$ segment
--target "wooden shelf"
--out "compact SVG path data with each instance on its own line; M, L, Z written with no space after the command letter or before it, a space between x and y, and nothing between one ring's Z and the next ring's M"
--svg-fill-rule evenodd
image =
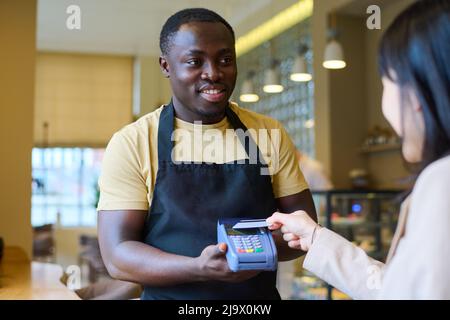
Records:
M341 217L343 218L337 218L331 219L332 226L338 226L336 227L343 226L349 226L362 225L368 222L361 218L345 218Z
M390 151L394 151L401 150L401 144L399 143L395 144L384 144L376 145L368 147L364 147L360 149L360 152L366 154L374 153L378 153Z

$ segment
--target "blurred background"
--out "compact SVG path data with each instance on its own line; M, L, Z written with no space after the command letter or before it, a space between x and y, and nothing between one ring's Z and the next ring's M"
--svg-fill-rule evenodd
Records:
M377 47L382 34L394 17L413 1L409 0L175 0L167 1L145 0L0 0L0 234L6 246L19 247L30 260L54 263L65 269L71 265L80 265L83 287L107 277L98 249L96 237L96 206L99 194L97 185L104 149L113 133L134 120L168 102L171 96L169 84L159 71L159 32L166 19L181 8L205 7L220 13L233 27L237 36L238 80L232 99L242 106L278 119L285 126L296 146L304 155L318 162L334 188L315 192L314 196L322 223L336 230L380 259L384 259L396 221L396 195L408 185L408 173L403 167L399 141L383 117L381 111L382 86L377 69ZM285 299L325 299L346 297L303 271L297 261L279 269L279 286ZM367 11L370 5L378 5L381 29L369 29L367 21L376 11Z

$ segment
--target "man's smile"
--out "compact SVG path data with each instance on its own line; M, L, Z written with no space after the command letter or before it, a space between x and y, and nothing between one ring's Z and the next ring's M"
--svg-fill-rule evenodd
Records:
M227 91L225 87L221 85L206 85L208 86L203 86L199 91L202 98L210 102L220 102L227 98L226 91Z

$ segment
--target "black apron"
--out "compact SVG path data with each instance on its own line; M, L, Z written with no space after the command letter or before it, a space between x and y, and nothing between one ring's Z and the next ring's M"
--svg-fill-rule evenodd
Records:
M198 257L204 248L217 242L217 222L219 218L245 217L258 218L268 218L276 209L276 204L269 175L261 175L261 169L266 166L260 161L256 164L251 164L247 158L244 163L233 162L222 164L194 163L172 163L171 156L173 143L171 137L174 127L174 108L172 103L164 107L160 115L158 135L158 168L152 203L150 207L145 230L145 243L166 252L191 257ZM196 282L164 287L145 287L141 298L149 300L166 299L188 300L193 299L281 299L276 288L276 272L263 272L251 279L240 283L230 283L219 281ZM228 106L225 113L234 129L248 130ZM251 137L242 141L248 156L250 147L256 147L261 158L261 153Z

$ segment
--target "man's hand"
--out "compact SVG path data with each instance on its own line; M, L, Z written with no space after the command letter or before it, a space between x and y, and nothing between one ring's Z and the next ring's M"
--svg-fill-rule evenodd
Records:
M227 246L224 242L206 247L198 258L196 258L201 275L201 281L215 280L236 283L250 279L260 273L260 271L243 271L233 272L229 267L225 255L227 250Z

